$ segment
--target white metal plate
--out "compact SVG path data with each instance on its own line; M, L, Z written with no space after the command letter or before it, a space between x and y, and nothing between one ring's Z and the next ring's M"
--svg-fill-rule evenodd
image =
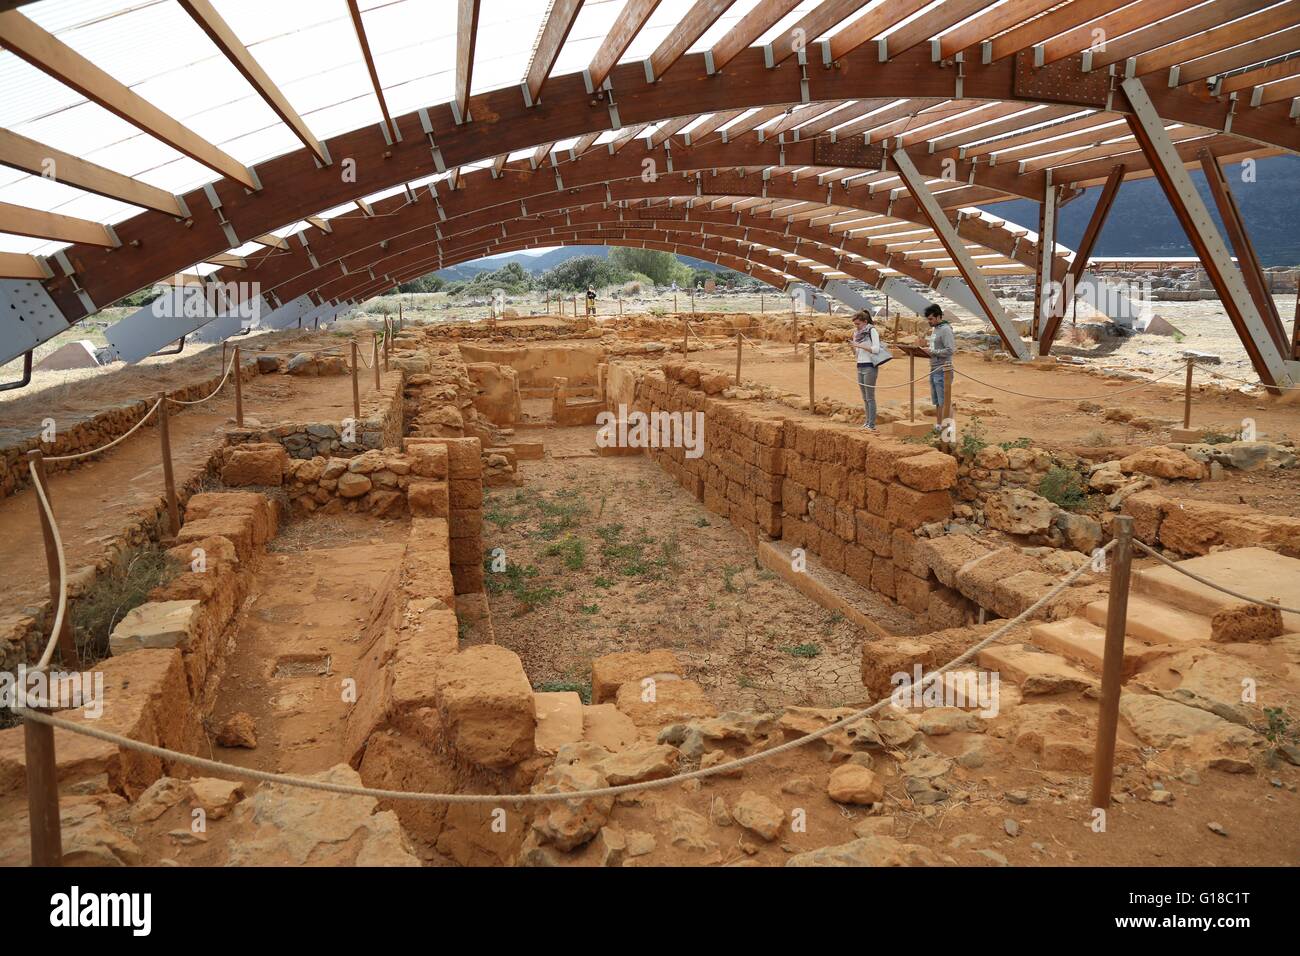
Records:
M69 324L38 280L0 280L0 364L7 363L69 328Z

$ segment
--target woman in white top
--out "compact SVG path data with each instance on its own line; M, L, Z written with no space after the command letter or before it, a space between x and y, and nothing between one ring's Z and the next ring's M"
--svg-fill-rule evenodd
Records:
M875 396L875 387L878 371L875 357L881 355L882 347L878 330L874 326L872 313L865 308L852 316L855 330L852 340L857 362L857 377L864 403L866 417L862 427L874 431L876 427L877 406Z

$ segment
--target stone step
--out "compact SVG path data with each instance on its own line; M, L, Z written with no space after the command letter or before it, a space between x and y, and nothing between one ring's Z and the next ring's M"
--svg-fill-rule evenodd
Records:
M582 709L583 725L583 740L596 744L612 752L619 752L630 748L638 741L637 726L611 702L591 705L584 705Z
M1263 599L1275 599L1292 606L1296 605L1295 595L1300 594L1300 559L1290 558L1264 548L1242 548L1189 559L1178 564L1202 577L1244 594ZM1135 572L1133 576L1134 591L1166 602L1184 610L1208 616L1231 605L1241 603L1239 599L1193 580L1171 567L1160 566ZM1286 632L1300 632L1300 615L1283 613L1283 625Z
M1082 690L1099 685L1096 676L1080 669L1058 654L1042 650L1032 645L1016 644L991 646L979 652L976 659L980 667L999 673L1000 680L1007 680L1019 686L1027 693L1050 693L1062 690Z
M1061 621L1036 624L1030 627L1031 642L1035 645L1082 665L1096 674L1101 674L1104 655L1105 631L1082 618L1072 617ZM1168 653L1168 646L1152 647L1129 640L1125 643L1123 673L1125 677L1131 676L1153 659Z
M581 741L584 736L584 724L583 705L580 695L575 692L533 692L536 715L535 745L538 752L550 755L556 754L563 745Z
M1210 619L1205 616L1173 606L1160 600L1138 594L1130 593L1128 601L1126 635L1157 644L1175 644L1209 642L1211 635ZM1090 622L1104 629L1106 624L1109 602L1104 599L1088 604L1084 613Z

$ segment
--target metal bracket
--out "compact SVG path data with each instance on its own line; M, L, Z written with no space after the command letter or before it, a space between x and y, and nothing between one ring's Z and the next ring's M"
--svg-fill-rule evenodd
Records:
M207 183L202 187L217 217L219 223L231 248L239 247L242 243L235 231L232 224L225 215L222 208L222 201L218 195L212 183Z
M427 136L436 170L440 173L446 172L446 167L441 152L435 141L431 120L427 108L421 108L418 113L422 129Z

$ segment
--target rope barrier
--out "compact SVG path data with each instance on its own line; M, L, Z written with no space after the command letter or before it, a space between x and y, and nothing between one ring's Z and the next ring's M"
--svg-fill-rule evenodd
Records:
M235 356L232 354L224 375L214 391L202 399L189 401L176 399L168 397L168 401L174 404L190 406L202 404L208 401L217 395L224 386L230 375L235 363Z
M891 385L879 385L873 386L878 390L887 390L899 388L904 388L917 383L929 380L929 372L915 379ZM856 376L850 376L842 372L834 364L829 364L828 367L832 373L836 374L858 387ZM744 332L737 329L736 331L744 339L752 344L759 344L759 340L755 340L744 334Z
M971 375L952 366L954 373L959 375L985 387L1016 396L1043 401L1081 401L1104 400L1119 395L1148 388L1170 376L1184 372L1186 367L1176 368L1154 379L1145 381L1138 385L1113 391L1105 395L1085 396L1050 396L1034 395L1004 388L980 380Z
M1269 607L1276 608L1285 613L1300 614L1300 609L1283 606L1275 600L1265 600L1247 595L1215 583L1193 572L1168 558L1143 542L1134 539L1133 545L1165 565L1202 584L1247 602Z
M62 541L54 514L37 471L36 462L28 461L33 485L50 526L55 545L59 575L59 597L50 638L35 668L38 672L46 670L51 660L62 628L67 606L67 578L66 559Z
M48 456L43 460L50 462L73 460L91 456L107 450L126 439L143 425L161 405L163 399L159 398L140 420L129 430L122 435L103 446L93 450L61 456Z
M313 349L287 350L253 350L245 349L245 354L256 355L289 356L295 356L301 354L315 354L342 349L344 343Z
M1263 382L1240 379L1222 372L1213 371L1207 366L1204 371L1212 378L1220 378L1257 388L1266 389L1274 389L1280 391L1287 391L1300 389L1300 386L1291 386L1267 385ZM1198 371L1201 367L1197 365Z
M724 763L655 780L554 794L451 794L388 790L330 783L231 765L149 744L43 713L15 707L13 711L27 719L173 762L187 765L218 774L311 790L358 796L429 803L463 804L542 803L613 797L625 793L662 789L690 780L728 773L794 749L832 734L876 713L892 701L892 695L813 732L769 749ZM1018 615L939 668L924 675L918 688L967 661L1002 637L1013 627L1023 622L1056 597L1091 567L1090 563L1079 567ZM1113 540L1102 549L1107 553L1116 545Z

